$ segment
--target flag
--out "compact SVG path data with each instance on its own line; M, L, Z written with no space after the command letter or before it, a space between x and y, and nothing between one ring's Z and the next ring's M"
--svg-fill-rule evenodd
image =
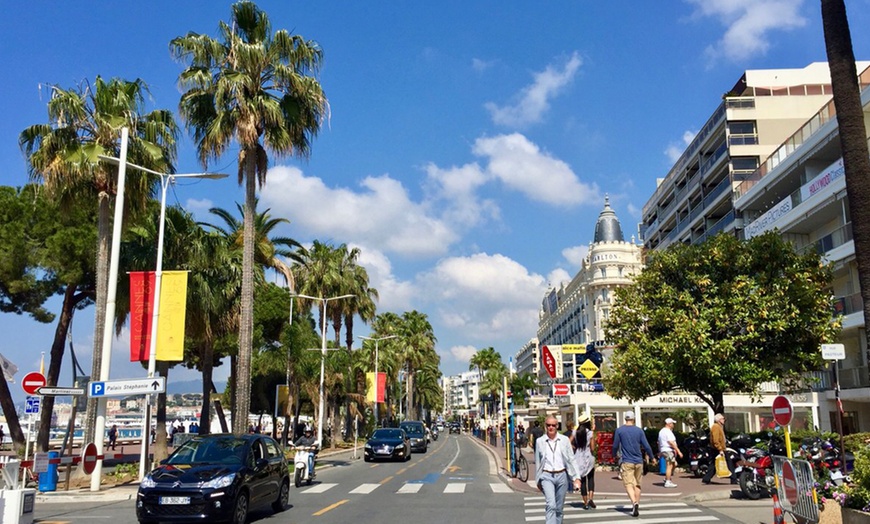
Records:
M45 376L45 372L44 357L45 353L43 351L41 355L40 369L39 371L41 375Z
M9 382L14 382L14 376L18 371L18 367L13 363L0 354L0 366L2 366L3 375L5 379Z
M148 272L130 272L130 321L131 325L130 340L130 362L149 361L151 327L152 323L155 281L156 276L154 271Z
M158 316L157 349L156 360L163 361L183 361L187 289L188 271L167 271L162 273L161 279L160 300Z
M370 373L366 373L367 393L367 400L372 403L376 402L380 403L384 403L384 396L386 381L386 374L381 372L377 373L377 381L375 381L375 373L368 372Z

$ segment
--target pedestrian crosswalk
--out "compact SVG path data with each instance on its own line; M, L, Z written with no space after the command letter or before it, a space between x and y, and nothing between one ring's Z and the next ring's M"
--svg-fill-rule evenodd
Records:
M446 485L416 481L404 482L397 490L392 486L375 483L365 483L353 486L346 486L342 488L339 483L320 483L302 489L298 492L303 495L308 494L318 494L333 490L340 491L347 489L347 494L369 494L377 490L394 490L398 494L416 494L424 490L436 490L441 493L448 494L463 494L470 485L480 485L479 483L463 482L448 482ZM487 491L496 494L513 493L511 489L503 483L496 482L485 484Z
M642 523L648 524L653 523L672 524L681 523L711 523L721 521L717 516L706 513L703 509L678 501L641 501L639 517L631 517L632 506L629 499L596 499L596 509L583 510L582 498L577 495L570 495L566 498L563 521L566 522L615 524ZM545 501L543 496L529 496L524 499L525 522L545 522Z

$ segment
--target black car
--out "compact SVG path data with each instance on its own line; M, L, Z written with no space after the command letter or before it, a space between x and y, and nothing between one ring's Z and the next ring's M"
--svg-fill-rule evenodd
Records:
M365 444L364 451L364 460L367 462L377 459L409 460L411 456L410 440L402 429L394 428L382 428L375 431Z
M141 481L137 496L136 511L139 524L165 522L200 522L227 521L236 524L244 524L251 509L270 505L275 512L283 511L289 505L289 468L282 449L276 441L262 434L216 434L193 437L181 446Z
M461 431L460 424L456 422L454 422L449 424L449 433L453 433L460 434Z
M428 447L428 443L425 426L422 422L416 421L406 421L400 423L399 427L407 434L410 441L411 451L420 451L424 453L427 452Z

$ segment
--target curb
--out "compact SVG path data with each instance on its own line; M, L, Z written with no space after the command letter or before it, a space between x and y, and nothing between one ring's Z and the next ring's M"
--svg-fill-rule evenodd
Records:
M532 488L532 487L516 478L510 476L501 464L504 459L496 450L476 437L469 436L475 444L482 448L491 455L495 462L498 477L514 491L527 494L534 494L539 493L537 489Z

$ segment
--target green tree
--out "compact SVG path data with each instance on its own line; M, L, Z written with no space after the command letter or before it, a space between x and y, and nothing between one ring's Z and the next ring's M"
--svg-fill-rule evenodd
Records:
M257 187L265 184L268 165L267 150L278 156L289 154L305 157L309 155L311 139L317 134L328 109L327 100L317 79L310 74L317 72L323 54L319 46L285 30L272 31L269 17L252 2L244 1L233 4L230 24L220 21L220 39L191 32L170 42L173 56L189 65L178 78L184 92L180 104L180 111L188 127L193 130L200 159L204 166L212 159L219 159L234 140L239 145L238 162L239 183L245 186L244 239L238 363L234 408L233 429L237 432L244 432L249 409L253 327L253 306L255 251L254 224Z
M849 211L853 234L860 292L863 302L865 340L870 340L870 164L863 108L857 80L857 72L849 25L844 0L821 0L821 7L825 43L831 78L841 152L843 159Z
M831 269L824 265L816 252L796 253L792 245L773 231L743 242L727 234L720 234L699 245L675 244L662 251L652 252L646 266L631 285L616 291L616 300L607 325L607 338L615 347L609 370L604 375L605 388L612 396L633 401L677 389L695 393L716 412L722 412L724 392L757 393L762 382L777 381L787 390L799 387L808 373L824 367L819 350L820 344L834 340L840 328L834 319L830 293Z
M406 372L407 388L407 409L406 414L409 420L417 420L418 414L414 401L415 387L415 377L417 370L423 369L427 362L438 362L440 359L434 349L436 340L433 329L426 314L416 311L404 312L402 318L400 341L403 347L403 361Z
M518 406L522 406L526 405L529 397L537 389L538 385L534 375L528 372L522 374L514 375L511 380L510 385L512 393L513 402Z
M97 212L96 303L92 376L99 377L102 357L103 328L105 321L108 284L110 225L110 205L117 188L117 168L99 160L100 155L119 157L120 151L120 131L125 127L131 131L126 160L159 172L174 172L178 130L172 113L165 110L154 110L146 113L145 98L148 87L142 80L128 81L120 79L104 81L99 75L93 83L66 90L54 85L48 105L48 123L29 126L19 135L19 145L26 155L31 179L42 183L49 197L57 202L64 212L95 201ZM131 212L143 209L157 181L157 176L130 176L126 187L125 204ZM92 442L96 418L96 399L89 399L84 438Z

